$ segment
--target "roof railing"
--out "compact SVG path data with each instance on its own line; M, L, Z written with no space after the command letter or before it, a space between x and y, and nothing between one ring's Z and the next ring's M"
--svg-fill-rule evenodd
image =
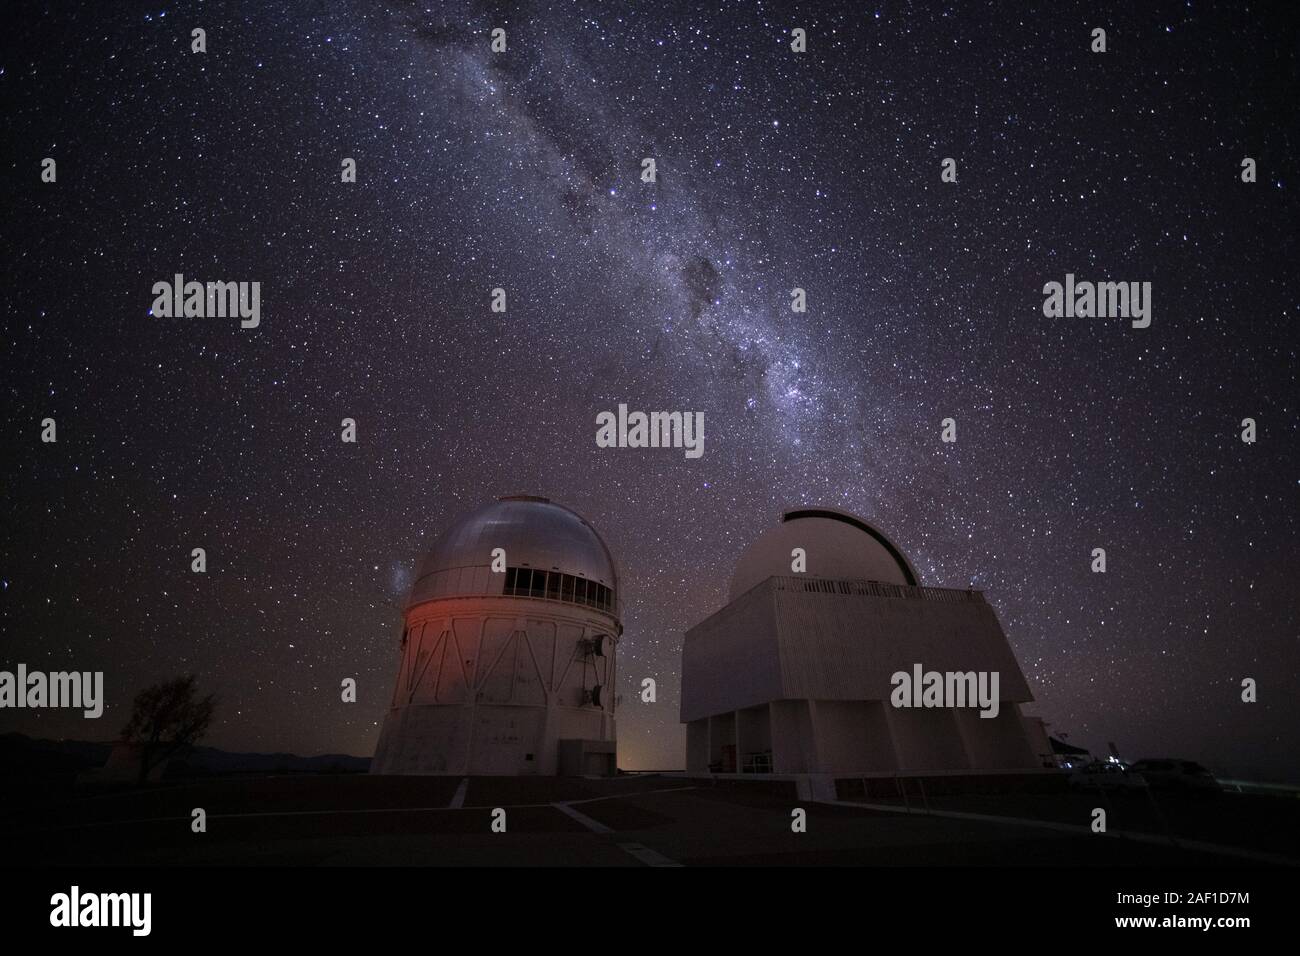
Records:
M862 579L841 579L816 577L805 575L774 575L754 586L741 597L745 596L761 588L808 593L817 593L940 601L952 603L963 602L984 602L983 592L972 589L955 589L924 586L903 585Z

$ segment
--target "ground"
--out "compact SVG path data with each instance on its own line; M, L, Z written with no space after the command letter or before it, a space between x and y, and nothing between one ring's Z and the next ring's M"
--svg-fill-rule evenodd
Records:
M0 838L18 852L12 859L38 864L411 865L493 866L564 865L632 866L655 865L1229 865L1300 860L1300 802L1293 798L1227 793L1206 796L1056 793L940 797L928 801L928 810L980 815L968 817L893 812L846 804L819 804L797 799L793 784L719 782L668 775L627 776L606 780L551 778L470 778L462 790L460 778L329 775L236 775L22 806L11 804L0 821ZM1096 835L1087 828L1094 805L1108 808L1108 835ZM807 832L791 832L791 811L800 806L807 812ZM191 832L192 810L206 810L207 832ZM493 809L505 809L505 833L492 832Z

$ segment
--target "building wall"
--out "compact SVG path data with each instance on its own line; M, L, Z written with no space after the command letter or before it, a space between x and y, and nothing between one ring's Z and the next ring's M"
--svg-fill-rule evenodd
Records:
M774 773L801 773L813 771L819 764L809 701L776 700L769 705L774 756Z
M736 730L736 716L734 711L711 716L708 721L709 745L709 765L722 767L723 772L738 772L739 768L735 762Z
M1033 767L1040 765L1017 705L1004 705L995 718L981 718L978 711L966 710L956 712L957 723L972 764L983 769L1009 769Z
M817 593L773 589L772 594L779 653L782 697L794 699L888 700L893 688L891 677L897 671L911 671L914 664L921 663L927 671L998 671L1001 700L1026 701L1033 698L992 608L980 598L965 600L939 600Z
M1055 755L1048 736L1045 724L1042 718L1037 716L1022 715L1021 719L1025 729L1030 748L1038 762L1047 767L1056 767Z
M901 771L962 770L972 769L973 765L967 753L957 724L955 711L947 708L917 709L900 709L886 705L886 713L897 754L897 769Z
M757 707L744 709L736 712L738 754L743 762L746 754L771 751L772 747L769 705L764 704Z
M686 632L682 650L683 672L680 711L683 722L780 698L779 656L770 595L759 589L750 592ZM747 661L747 667L737 668L738 661Z
M682 719L688 721L695 718L761 704L781 697L780 659L771 596L759 590L728 606L726 615L715 615L688 631L683 647Z
M428 602L408 611L397 681L372 764L373 773L555 774L558 769L557 740L571 738L604 741L616 740L614 713L617 625L612 619L588 608L526 598L453 598ZM607 656L583 655L583 640L602 633L616 638ZM598 683L602 688L601 706L583 702L583 694Z
M817 748L820 759L816 770L823 772L850 771L870 767L883 771L897 769L898 761L894 741L885 711L888 707L880 701L813 701L812 708L817 736Z
M737 770L753 750L771 748L774 773L872 772L1024 768L1039 766L1017 705L1033 698L992 608L975 592L866 587L882 593L844 593L835 582L807 587L773 577L687 632L683 650L682 720L687 723L687 768L701 772L722 761L725 747L734 746ZM896 708L891 705L892 675L920 663L925 671L998 671L1000 716L980 719L977 709Z
M704 718L688 723L686 733L686 761L687 769L696 772L704 772L708 769L710 748L709 735L709 718Z

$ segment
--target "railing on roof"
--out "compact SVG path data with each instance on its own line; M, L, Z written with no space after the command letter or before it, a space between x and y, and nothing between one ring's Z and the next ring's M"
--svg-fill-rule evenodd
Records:
M943 601L952 603L969 601L980 602L984 600L982 592L970 589L956 589L903 585L857 579L836 579L799 576L771 576L751 590L767 586L777 590L818 593Z

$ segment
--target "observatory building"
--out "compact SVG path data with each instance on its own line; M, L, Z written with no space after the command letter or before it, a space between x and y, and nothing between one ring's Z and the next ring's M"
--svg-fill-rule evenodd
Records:
M541 497L512 496L482 507L453 525L434 545L420 565L404 614L400 665L389 711L383 725L370 772L382 774L612 775L616 772L614 694L617 647L621 633L619 579L612 555L593 527L577 513Z
M865 775L876 773L1007 770L1041 768L1040 753L1050 752L1038 718L1022 718L1019 705L1033 698L995 614L980 592L920 586L913 565L885 535L856 516L832 508L809 508L785 512L780 524L760 536L740 557L730 582L729 604L686 632L683 650L681 721L687 725L687 772ZM996 707L946 706L951 697L895 703L895 674L923 672L969 676L997 672Z

